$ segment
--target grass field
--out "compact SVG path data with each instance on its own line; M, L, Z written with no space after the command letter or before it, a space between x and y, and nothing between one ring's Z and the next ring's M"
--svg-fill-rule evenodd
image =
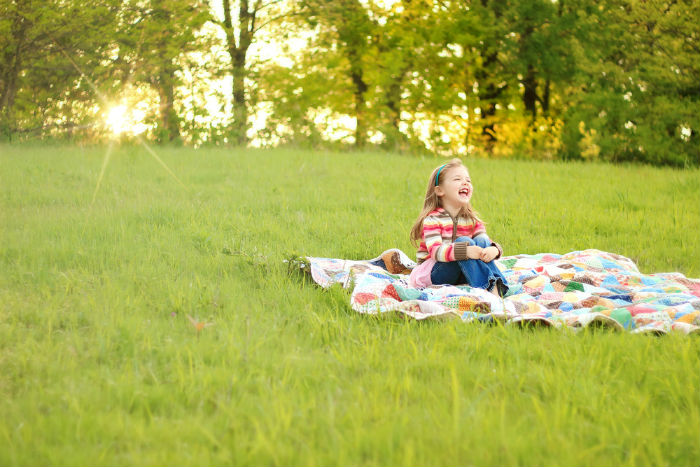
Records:
M351 311L344 290L322 290L297 275L289 275L284 259L294 254L363 259L395 246L413 255L407 233L419 210L428 175L441 160L382 154L341 154L286 150L160 149L156 151L184 184L180 185L144 149L123 147L113 153L91 206L106 148L0 146L0 465L350 465L698 466L700 455L700 339L673 335L658 337L588 331L577 334L547 329L530 330L469 325L457 321L434 323L362 316ZM475 186L474 204L507 254L572 251L594 247L631 257L644 273L677 271L700 278L700 172L632 166L517 161L467 160ZM212 324L197 333L186 316Z

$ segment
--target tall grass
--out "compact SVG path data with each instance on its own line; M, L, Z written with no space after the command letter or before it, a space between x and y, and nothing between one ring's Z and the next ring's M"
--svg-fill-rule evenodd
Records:
M0 146L0 465L220 465L693 465L700 459L700 340L670 335L662 338L605 332L568 332L468 325L460 322L425 323L361 316L349 310L347 293L337 288L323 291L298 274L289 275L283 259L293 254L362 259L396 246L412 255L407 232L419 210L428 174L441 160L378 154L347 154L278 150L164 149L157 152L188 188L181 187L144 149L123 147L113 153L94 202L90 204L104 158L105 148ZM644 273L679 271L691 277L700 277L700 172L642 167L514 161L468 160L475 187L474 204L508 254L570 251L594 247L632 257ZM187 316L212 325L197 333Z

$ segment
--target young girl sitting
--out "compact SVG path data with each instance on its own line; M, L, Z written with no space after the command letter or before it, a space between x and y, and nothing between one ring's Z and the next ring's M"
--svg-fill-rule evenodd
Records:
M431 174L422 211L411 231L411 239L414 245L418 246L417 257L418 266L412 270L409 280L412 287L446 284L468 284L473 287L483 288L503 297L508 291L507 281L493 261L502 255L502 248L487 237L485 226L471 206L470 201L473 189L468 171L459 159L455 159L435 169Z

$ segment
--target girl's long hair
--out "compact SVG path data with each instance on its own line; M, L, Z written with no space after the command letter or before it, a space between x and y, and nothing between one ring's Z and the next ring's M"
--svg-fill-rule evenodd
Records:
M440 199L435 192L435 187L440 184L435 178L440 166L433 170L429 179L423 207L421 212L414 224L411 230L410 235L411 241L414 246L418 247L423 237L422 232L423 222L429 213L440 207ZM469 203L458 212L458 217L462 217L475 224L481 221L478 214ZM438 176L443 179L448 171L453 168L464 165L460 159L455 158L446 163Z

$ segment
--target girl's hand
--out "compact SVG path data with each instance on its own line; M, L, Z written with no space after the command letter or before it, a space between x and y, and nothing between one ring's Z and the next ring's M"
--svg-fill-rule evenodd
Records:
M487 263L491 262L498 254L499 252L497 248L493 246L488 246L490 247L484 248L482 250L479 259Z
M467 246L467 257L471 259L481 259L481 257L483 253L483 248L475 245L469 245L471 246Z

